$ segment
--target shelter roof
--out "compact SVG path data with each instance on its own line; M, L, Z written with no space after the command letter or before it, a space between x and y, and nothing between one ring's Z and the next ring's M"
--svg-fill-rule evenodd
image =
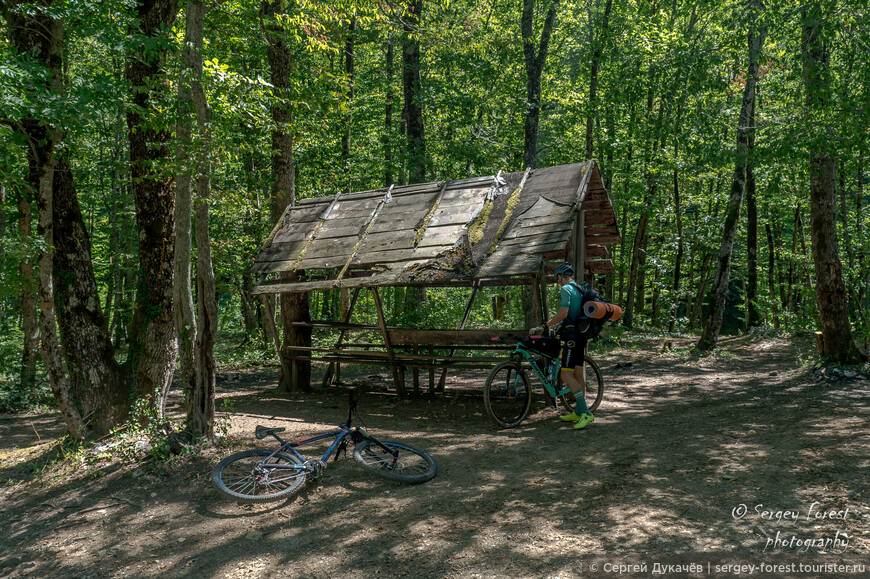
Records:
M394 285L469 285L475 280L491 280L498 283L514 277L538 274L547 261L569 259L577 210L584 210L586 256L592 258L608 256L606 246L620 240L616 217L595 161L518 172L394 187L303 200L285 210L251 269L263 277L254 294L293 292L351 287L372 287ZM587 259L587 269L593 273L604 273L614 270L610 259ZM285 276L265 282L266 275L294 273L292 281Z

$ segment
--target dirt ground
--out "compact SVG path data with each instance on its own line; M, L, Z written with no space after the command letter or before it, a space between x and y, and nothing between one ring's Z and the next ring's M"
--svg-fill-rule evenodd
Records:
M383 390L386 375L364 374L355 381L366 389L358 409L371 432L423 447L439 462L438 477L420 486L397 485L367 473L350 455L328 465L325 475L288 500L262 506L241 505L222 497L211 485L211 469L220 458L243 448L267 445L253 438L255 424L285 427L290 440L331 430L346 414L346 390L338 387L308 395L277 395L274 373L223 373L218 386L219 398L232 400L233 412L223 415L233 445L179 458L159 468L117 459L79 466L72 476L43 465L63 427L56 414L0 416L0 510L6 531L0 535L0 576L21 577L532 577L643 576L738 576L723 564L757 565L743 576L808 577L870 577L870 380L860 376L822 377L800 362L807 354L790 341L744 337L724 339L722 353L697 360L679 349L690 342L675 340L676 352L662 353L663 339L650 339L640 347L597 355L605 377L606 395L593 424L579 432L560 422L538 393L532 416L517 429L499 430L484 417L481 393L484 374L451 377L445 395L402 402ZM818 565L809 572L769 565Z

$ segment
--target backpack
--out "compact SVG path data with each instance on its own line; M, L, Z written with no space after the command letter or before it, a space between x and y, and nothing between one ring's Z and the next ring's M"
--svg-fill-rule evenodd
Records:
M563 338L581 338L589 340L597 338L601 331L605 322L612 318L619 319L621 312L618 307L602 299L598 291L585 284L581 286L573 280L567 283L572 284L579 292L581 296L581 308L579 317L574 318L568 317L563 325ZM610 307L605 307L605 315L601 317L590 317L586 316L588 302L596 302ZM620 315L616 315L617 309Z

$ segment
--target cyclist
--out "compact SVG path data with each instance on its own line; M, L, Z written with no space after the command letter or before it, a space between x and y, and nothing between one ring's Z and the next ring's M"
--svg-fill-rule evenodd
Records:
M557 313L540 328L545 335L549 335L551 328L568 319L562 330L562 339L563 343L561 377L564 383L570 388L576 399L575 409L571 414L559 416L560 420L575 423L574 429L583 429L594 421L594 417L589 410L584 397L586 388L585 383L584 358L588 340L576 334L572 322L581 316L584 290L574 281L575 271L570 262L564 262L555 268L554 274L555 280L560 286L560 307Z

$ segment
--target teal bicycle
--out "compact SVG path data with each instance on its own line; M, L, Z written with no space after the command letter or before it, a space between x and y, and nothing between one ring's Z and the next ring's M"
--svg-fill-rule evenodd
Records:
M560 356L561 344L559 339L533 335L520 339L509 359L496 365L487 376L484 392L484 406L489 417L502 428L512 428L520 425L530 413L532 402L532 390L526 368L530 368L542 383L547 400L555 409L558 402L567 412L573 412L576 401L569 388L562 383L560 375L561 365ZM585 398L590 411L594 412L602 401L604 390L603 380L599 367L589 356L585 356ZM499 337L493 341L501 341Z

